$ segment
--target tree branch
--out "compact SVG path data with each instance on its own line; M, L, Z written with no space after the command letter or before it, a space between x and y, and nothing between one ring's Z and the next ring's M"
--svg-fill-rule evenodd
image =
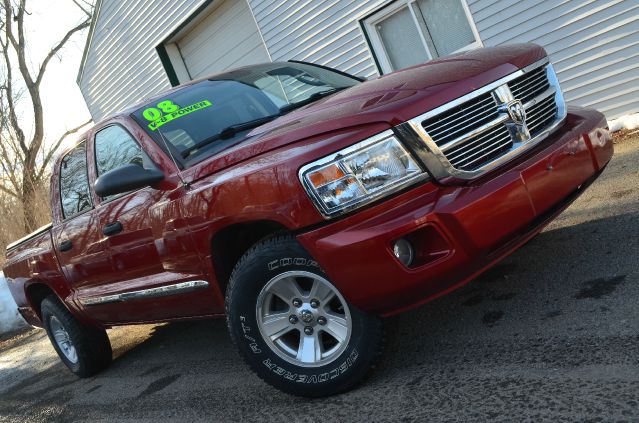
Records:
M93 16L92 15L91 11L87 10L86 6L87 6L92 9L92 5L90 3L84 2L84 6L77 0L72 0L75 5L79 8L86 14L89 19Z
M40 66L38 74L35 81L35 85L39 86L42 80L49 62L64 46L73 35L77 32L89 27L90 23L90 17L84 21L73 28L67 32L60 42L51 49Z
M15 133L23 154L27 154L28 148L26 144L25 135L18 121L17 115L14 102L16 98L13 91L12 77L12 71L8 48L8 39L3 41L0 36L0 46L2 49L2 55L5 63L6 79L4 86L2 87L6 92L7 105L9 110L9 119L10 125ZM6 34L8 38L8 32Z
M56 151L57 151L64 140L69 136L79 131L83 128L91 123L92 121L90 118L89 120L74 128L68 130L63 134L60 137L56 142L49 150L46 154L45 158L40 166L40 169L37 175L38 180L42 177L48 165Z
M13 151L13 155L7 149L4 141L0 143L1 166L4 173L4 178L8 179L16 193L20 191L20 182L18 178L19 171L19 167L22 166L23 161L10 139L8 143ZM19 163L16 163L15 156L19 158Z
M25 51L24 28L24 16L26 0L20 0L17 14L13 14L13 8L10 0L3 0L5 11L5 30L8 40L10 41L16 52L17 57L20 70L25 80L27 88L34 84L26 62ZM17 22L18 38L16 39L13 32L12 23L13 21Z
M17 199L19 199L19 198L18 194L7 188L2 184L0 184L0 191L1 191Z

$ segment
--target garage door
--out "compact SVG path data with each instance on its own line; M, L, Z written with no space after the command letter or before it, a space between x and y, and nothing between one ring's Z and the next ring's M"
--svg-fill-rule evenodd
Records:
M240 66L266 62L270 60L249 7L245 0L225 0L191 30L177 41L183 60L191 78L193 79Z

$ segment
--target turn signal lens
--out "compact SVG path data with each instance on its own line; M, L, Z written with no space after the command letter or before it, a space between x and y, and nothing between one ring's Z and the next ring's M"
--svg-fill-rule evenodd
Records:
M345 176L345 173L339 168L337 164L334 164L318 170L309 174L308 178L314 187L314 188L318 188L328 183L339 179Z

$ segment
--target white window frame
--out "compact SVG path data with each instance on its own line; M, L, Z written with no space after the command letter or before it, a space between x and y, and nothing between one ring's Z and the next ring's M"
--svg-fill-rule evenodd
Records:
M382 74L394 71L384 44L376 27L380 23L392 15L407 7L410 12L429 60L434 59L424 32L424 21L416 16L417 0L396 0L393 2L385 4L382 8L362 21L365 30L369 40L372 53L377 60ZM453 52L456 53L483 47L483 44L466 0L460 0L475 40L474 42Z

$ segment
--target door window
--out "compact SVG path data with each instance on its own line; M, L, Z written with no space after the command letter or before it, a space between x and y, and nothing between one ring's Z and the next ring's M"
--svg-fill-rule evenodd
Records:
M90 209L93 207L90 193L87 170L86 147L86 142L82 142L63 157L61 161L60 176L60 194L63 216L65 219Z
M422 63L431 59L478 47L481 45L464 2L466 0L399 0L382 9L364 21L364 26L371 42L371 46L383 72L389 72Z
M114 169L127 164L134 164L148 169L153 167L151 161L131 135L123 128L117 125L113 125L100 130L95 137L95 146L96 168L98 177L107 172ZM119 197L128 193L123 193L101 198L106 201Z
M116 125L112 125L103 129L96 134L95 139L96 170L99 176L109 171L126 164L136 164L144 168L146 158L140 146L124 128Z

